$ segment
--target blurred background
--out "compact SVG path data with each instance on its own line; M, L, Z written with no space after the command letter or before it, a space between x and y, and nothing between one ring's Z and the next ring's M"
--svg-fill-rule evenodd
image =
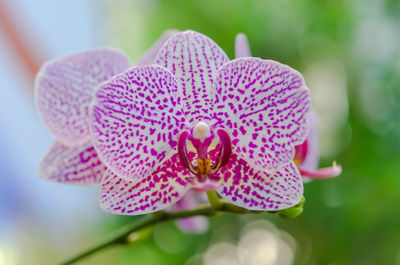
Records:
M382 264L400 264L400 1L396 0L295 0L228 0L215 1L161 0L132 1L124 0L75 0L63 1L41 0L0 0L0 265L34 264L55 264L88 247L125 223L132 222L136 218L107 215L99 208L97 200L97 187L77 187L47 182L37 177L37 166L53 140L40 120L33 101L33 79L41 64L48 59L85 49L101 46L115 46L125 51L134 62L166 29L194 29L214 39L232 59L234 55L234 37L239 31L248 35L253 56L276 60L289 65L303 73L313 96L313 104L319 117L321 166L329 166L334 159L343 166L343 173L339 178L305 183L305 196L307 200L303 214L295 220L287 220L267 214L239 216L227 214L212 218L207 232L199 235L183 233L171 222L157 225L149 238L143 242L125 247L114 247L83 260L80 264L239 264L262 265L349 264L355 265Z

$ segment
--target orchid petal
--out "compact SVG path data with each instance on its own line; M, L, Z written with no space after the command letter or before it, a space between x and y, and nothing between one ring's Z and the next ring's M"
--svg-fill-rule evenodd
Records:
M331 178L339 176L342 172L342 169L340 165L338 165L334 162L332 166L332 167L321 168L313 171L307 171L300 168L299 170L301 175L305 178L312 179L320 179Z
M224 198L235 205L248 209L255 210L279 210L288 208L294 206L301 200L303 193L303 185L301 177L294 163L292 162L285 166L279 167L273 172L259 171L254 168L236 154L232 154L231 160L228 165L222 168L218 175L220 178L219 182L220 186L217 188L217 192Z
M161 48L159 53L156 58L156 63L169 69L175 76L179 82L182 98L182 102L185 115L189 124L192 125L200 121L210 119L212 110L212 86L218 68L223 64L229 60L227 56L221 48L211 39L199 33L191 31L184 31L176 34L168 40L166 44Z
M134 180L130 181L119 177L108 170L101 182L101 186L99 194L100 205L106 211L113 214L130 215L135 215L146 214L164 209L172 205L180 199L186 192L190 188L190 184L185 181L184 176L189 173L181 164L177 153L174 153L171 157L166 159L160 166L147 177L139 180Z
M307 117L309 121L309 129L308 134L306 139L307 143L307 151L303 161L302 162L298 167L302 170L309 171L313 171L317 169L318 168L319 158L318 134L317 131L317 120L316 113L312 110L311 110L308 115Z
M107 82L103 83L96 93L94 101L92 122L91 126L93 143L102 160L111 171L128 179L145 177L158 165L177 144L177 135L183 127L185 122L177 91L178 84L173 75L166 69L156 65L148 66L133 67L124 73L115 77Z
M64 145L59 142L55 142L42 160L39 167L39 176L45 179L57 182L64 183L84 185L97 184L99 183L106 169L103 163L99 159L97 153L92 145L90 141L74 147L69 147Z
M246 57L234 60L220 67L216 83L216 93L214 101L214 109L216 122L215 126L221 126L230 133L234 151L259 169L268 171L277 169L281 165L285 165L292 161L295 152L294 147L304 141L306 136L308 127L306 119L306 115L310 107L310 97L308 89L305 87L303 77L296 71L287 66L277 62Z
M185 218L177 220L177 224L181 230L191 233L204 233L208 228L208 221L206 217L200 216L195 216L193 217ZM189 190L183 197L172 206L173 211L177 211L190 209L195 207L199 205L199 200L196 196L196 192L193 190Z
M241 33L240 33L236 35L235 40L235 58L247 57L251 57L251 53L247 37L245 34Z
M169 30L164 31L157 41L148 49L145 53L135 64L136 66L153 64L156 56L160 49L165 43L169 38L178 32L178 30L169 29Z
M43 66L37 76L35 84L35 91L36 103L43 120L53 136L59 141L66 145L71 146L81 144L89 140L89 109L94 92L98 85L115 75L122 72L127 69L130 65L129 59L121 52L113 49L100 48L72 54L50 61Z

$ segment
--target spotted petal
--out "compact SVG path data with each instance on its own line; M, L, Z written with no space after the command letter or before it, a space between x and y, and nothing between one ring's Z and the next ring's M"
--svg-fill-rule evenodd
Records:
M63 144L72 146L86 142L90 138L89 133L89 109L94 91L100 83L125 70L130 66L129 59L119 51L111 49L100 48L72 54L50 61L43 66L37 76L35 84L35 93L36 101L39 111L44 122L54 137Z
M134 180L130 181L119 177L110 171L107 171L101 182L101 186L99 196L101 207L106 211L113 214L130 215L136 215L145 214L161 210L172 205L180 199L191 186L185 181L184 176L189 172L181 164L176 153L169 158L147 177L139 180Z
M156 63L167 68L174 74L178 81L180 86L184 111L187 120L190 125L202 120L209 120L212 109L212 85L214 81L217 70L220 66L229 60L227 56L221 48L211 39L199 33L191 31L184 31L176 34L168 40L166 44L161 49L155 60Z
M285 166L280 167L270 173L263 171L259 171L255 169L242 158L235 154L232 154L230 162L224 167L221 170L217 177L220 177L219 184L217 191L222 197L234 204L241 207L253 210L279 210L288 208L295 205L300 201L303 194L303 185L301 177L294 163L292 162Z
M292 161L294 154L294 146L303 142L306 136L308 127L305 117L310 107L310 96L308 90L305 86L302 76L296 71L287 66L274 61L264 60L248 57L234 60L221 67L216 80L216 94L214 100L214 109L217 126L222 126L230 133L234 150L242 157L261 170L273 170Z
M57 142L53 144L48 152L42 160L39 167L39 176L52 181L64 183L84 185L97 184L99 183L106 169L103 163L100 161L96 152L90 141L75 147L69 147Z
M177 91L178 84L175 78L168 70L157 65L132 67L124 73L113 78L107 82L103 83L96 93L94 101L91 127L93 143L102 160L111 171L118 175L129 179L145 177L158 165L177 144L177 135L183 127L185 122Z

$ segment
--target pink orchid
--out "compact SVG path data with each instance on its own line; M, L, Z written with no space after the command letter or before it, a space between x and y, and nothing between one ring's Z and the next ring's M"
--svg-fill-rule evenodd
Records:
M206 36L192 31L176 33L160 50L155 61L158 65L133 67L103 83L95 93L91 124L92 141L101 159L108 168L101 182L100 197L101 206L110 213L130 215L144 214L164 209L181 199L189 189L208 183L226 200L236 205L253 210L280 210L296 205L302 197L303 189L301 176L294 162L295 146L304 142L308 128L306 116L310 108L310 96L301 74L289 67L274 61L247 57L230 61L221 48Z
M317 119L316 114L313 110L308 113L309 129L306 140L302 144L295 146L295 152L294 161L298 168L305 182L311 179L319 179L335 177L341 174L342 170L340 166L333 162L333 166L331 167L322 168L318 169L319 155L318 138L317 127ZM237 34L235 41L235 54L236 58L245 57L251 57L251 53L249 45L247 38L245 34Z
M91 142L89 127L89 111L95 89L103 82L115 75L128 69L131 65L127 56L118 50L105 48L99 48L72 54L47 62L41 69L37 76L35 84L35 98L38 109L44 123L56 140L43 159L39 167L39 175L43 178L57 182L86 185L99 183L105 172L106 168L99 158ZM153 47L136 63L140 65L152 63L157 52L164 42L175 32L167 30Z

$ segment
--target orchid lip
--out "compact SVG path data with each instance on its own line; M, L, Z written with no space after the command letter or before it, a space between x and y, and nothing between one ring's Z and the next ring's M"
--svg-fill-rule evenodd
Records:
M202 183L208 179L212 179L214 174L216 173L224 166L228 163L232 152L232 145L229 134L223 129L219 128L214 132L210 130L207 124L203 122L199 122L194 128L191 133L188 131L183 131L178 138L178 152L181 162L192 174L196 176L198 181ZM208 156L208 150L212 141L216 135L218 135L220 146L219 152L215 163L211 165L211 160ZM192 162L189 156L187 148L187 141L190 141L196 149L198 157L196 167Z

